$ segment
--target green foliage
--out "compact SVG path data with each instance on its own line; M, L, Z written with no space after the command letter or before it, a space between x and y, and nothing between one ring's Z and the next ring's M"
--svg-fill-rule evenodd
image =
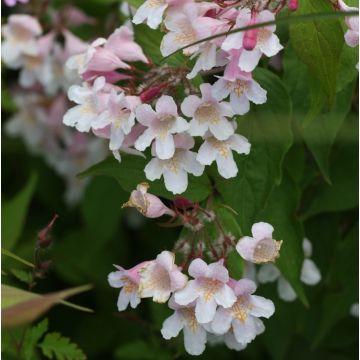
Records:
M2 244L6 249L11 250L15 245L22 231L25 221L29 205L34 191L36 187L37 176L33 173L25 186L13 199L6 201L2 204L2 224L3 222L2 230Z
M343 34L339 20L316 20L313 22L298 22L290 25L290 35L292 44L299 57L309 68L313 75L319 82L328 99L330 104L332 104L336 89L336 83L339 67L341 52L344 43ZM331 4L325 0L309 0L299 2L299 8L296 15L324 12L332 10Z
M81 360L86 359L86 357L82 350L75 344L71 342L69 338L63 337L60 333L54 332L52 333L48 333L45 337L43 341L39 346L41 348L42 352L46 357L50 359L65 360Z
M24 338L22 349L22 353L24 358L24 360L30 360L34 359L34 357L36 350L37 345L48 329L48 319L44 319L36 325L31 327L27 329L25 333Z
M172 359L171 354L167 352L157 344L153 345L148 343L144 341L139 340L134 342L133 342L119 348L115 353L115 358L120 360L135 360L139 359L150 360L168 360Z

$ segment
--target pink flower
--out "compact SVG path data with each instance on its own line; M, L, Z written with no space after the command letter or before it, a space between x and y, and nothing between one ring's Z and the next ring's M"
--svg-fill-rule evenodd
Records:
M155 140L155 153L158 158L162 160L169 159L174 156L175 150L175 145L173 135L174 134L183 132L189 129L189 125L183 117L178 116L177 106L172 97L163 94L156 103L156 111L153 110L150 105L144 104L137 107L136 112L136 119L143 125L147 127L144 133L139 137L135 143L135 148L140 151L143 151L150 146L153 140Z
M139 292L142 298L152 297L155 302L163 303L167 301L172 293L183 288L187 282L187 276L182 273L180 268L175 263L175 254L168 251L164 251L159 254L155 260L147 263L146 267L141 271Z
M234 115L234 114L229 103L223 102L218 102L212 94L212 86L206 82L200 86L202 96L201 100L198 96L191 95L184 99L181 105L181 110L186 116L191 118L189 132L193 136L204 136L208 129L214 137L219 140L225 140L234 134L234 129L231 123L226 118Z
M226 140L218 140L212 136L207 136L204 141L199 150L196 159L203 165L209 165L216 161L217 167L220 175L225 178L235 177L238 171L237 165L233 158L232 150L240 154L249 154L251 145L245 137L237 134L233 134Z
M283 48L279 41L278 37L274 33L276 28L275 24L257 29L256 34L256 44L252 44L252 46L247 46L249 50L243 49L240 55L238 64L241 70L248 72L251 72L257 65L263 53L264 54L269 57L276 55L282 48ZM222 50L229 51L233 49L239 49L243 46L245 33L241 32L229 35L222 44ZM236 24L237 29L243 27L253 22L250 18L250 10L246 9L241 9L239 13ZM267 10L265 10L258 13L256 17L256 23L271 21L275 19L274 13ZM252 41L255 42L255 36L253 36Z
M182 329L184 336L184 346L186 351L191 355L199 355L203 353L205 349L207 338L206 329L197 321L195 313L195 304L190 304L186 306L180 306L174 301L174 297L170 298L168 305L170 308L174 310L174 314L165 320L162 326L161 333L164 339L170 339L178 336L178 335Z
M256 289L256 285L253 281L246 279L241 279L233 287L234 294L236 295L236 300L232 306L227 308L219 307L211 324L211 329L217 334L225 334L231 331L233 332L236 342L244 346L252 341L258 335L262 333L265 329L263 323L258 317L262 317L268 318L272 316L275 310L273 302L260 296L252 295Z
M195 279L189 281L185 288L175 293L174 298L177 304L185 306L196 300L195 313L197 321L202 324L207 323L213 320L218 305L228 308L232 306L236 300L233 290L226 284L229 280L229 275L227 270L223 265L223 260L207 265L202 259L197 258L190 264L188 272Z
M16 5L17 3L21 3L23 4L28 3L29 0L4 0L5 4L10 7L12 7Z
M131 62L137 61L141 61L148 64L148 60L144 54L141 48L134 40L134 34L132 30L126 26L122 26L115 30L109 37L104 47L106 49L113 53L119 58L124 61Z
M99 115L105 108L109 95L101 92L105 85L105 78L99 77L94 82L93 86L89 86L86 82L83 86L74 85L69 88L68 94L68 98L77 104L76 106L68 110L63 119L64 125L76 127L77 130L83 132L88 132L91 128L93 123L96 122Z
M157 218L165 215L175 216L174 211L169 208L156 196L147 192L149 185L146 183L142 183L137 185L137 189L131 192L129 201L124 204L123 207L133 207L137 209L140 213L146 217L151 218Z
M199 163L196 159L196 153L189 150L194 146L194 140L190 135L184 134L178 134L174 137L174 141L176 148L174 155L169 159L165 160L161 160L157 158L153 158L146 166L144 170L147 178L151 181L164 177L165 185L166 189L174 194L178 194L182 193L187 189L188 183L188 173L192 174L195 176L201 176L204 170L204 166ZM152 154L155 155L154 147L153 145Z
M118 310L121 311L125 310L130 303L131 308L136 308L140 301L139 291L140 273L149 262L143 262L128 270L116 265L114 266L119 270L110 273L108 277L108 281L111 287L118 288L123 288L120 292L117 304Z
M23 55L35 56L39 54L39 50L35 39L43 32L37 19L28 15L11 15L8 19L8 23L2 27L2 32L4 39L2 46L2 59L7 65L13 68L19 68L19 63Z
M243 258L248 261L255 263L259 263L274 262L279 255L279 252L282 244L282 240L278 241L272 239L272 235L274 228L270 224L262 222L254 224L251 229L253 237L246 236L240 239L236 246L236 249Z
M348 28L347 32L345 34L345 40L347 44L351 47L356 47L359 43L359 17L357 16L354 16L350 17L346 17L345 20L346 24ZM340 10L345 11L358 11L358 8L354 7L350 7L345 4L343 0L338 0L338 4L340 8Z
M252 78L251 73L239 72L234 80L227 79L226 74L215 83L212 88L213 94L216 99L221 100L228 97L230 94L230 104L235 114L244 115L250 110L250 101L256 104L263 104L267 101L266 91Z

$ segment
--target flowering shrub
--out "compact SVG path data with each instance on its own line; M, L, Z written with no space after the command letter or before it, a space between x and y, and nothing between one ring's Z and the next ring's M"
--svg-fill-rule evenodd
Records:
M350 281L356 268L356 171L355 158L358 62L358 10L354 0L165 0L93 1L78 4L7 0L3 28L2 56L6 82L2 106L9 118L4 125L5 145L12 168L5 180L32 172L26 187L4 203L4 248L6 281L4 323L7 330L3 348L8 357L30 359L43 357L61 359L107 358L132 359L176 359L194 355L206 358L233 358L235 351L242 351L245 359L314 357L327 359L333 351L349 357L355 352L353 333L350 341L329 348L333 338L358 316L356 290ZM57 303L88 313L94 310L65 301L67 297L90 289L86 286L60 291L45 282L54 274L55 283L94 283L94 297L83 298L96 311L92 319L81 312L73 318L50 314L50 321L67 331L62 319L70 318L74 339L84 350L58 332L49 334L47 318L32 326L28 325ZM35 247L22 239L42 223L43 230L38 233ZM36 295L32 289L41 281L50 294ZM42 215L29 211L29 220L25 221L32 197ZM43 219L50 213L57 213L45 227ZM28 286L26 291L15 287L17 280ZM28 268L13 268L12 260ZM114 290L118 289L117 307Z

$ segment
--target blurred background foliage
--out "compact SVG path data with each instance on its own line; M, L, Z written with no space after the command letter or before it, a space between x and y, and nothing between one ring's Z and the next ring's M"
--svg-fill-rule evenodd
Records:
M357 50L344 46L342 20L323 20L315 23L280 25L277 31L285 48L280 58L262 62L262 68L256 74L257 79L268 92L268 103L253 107L249 115L239 118L239 132L248 137L253 147L249 157L238 156L239 175L230 181L218 178L210 168L208 191L216 189L222 202L234 208L238 214L236 218L243 234L248 234L252 223L257 220L267 221L274 225L276 238L285 240L278 264L285 277L292 283L301 300L290 303L279 300L274 283L259 286L258 293L274 300L276 310L274 317L265 321L266 331L239 354L221 346L209 347L199 359L303 359L350 360L358 356L358 319L350 315L350 306L358 301L358 93ZM38 231L47 225L55 213L59 216L51 233L52 239L50 248L41 252L42 260L51 260L50 271L32 289L37 293L47 293L85 284L93 284L93 289L74 298L77 304L93 309L93 313L82 312L60 305L51 309L45 319L28 328L3 329L2 352L5 359L39 359L44 355L51 358L51 351L35 345L47 330L72 340L89 359L186 359L182 344L182 335L171 341L163 340L159 332L162 322L171 312L166 306L143 301L137 309L118 313L116 307L118 291L109 287L106 277L116 263L128 268L144 260L154 258L161 250L172 248L181 230L160 227L157 221L146 219L131 209L120 209L139 179L127 177L125 164L110 176L101 176L104 172L101 167L93 175L80 204L70 208L62 201L66 185L40 157L30 155L20 139L9 138L2 135L2 247L32 263ZM85 40L99 36L105 37L124 20L119 11L119 2L111 0L80 0L72 3L99 20L96 26L85 26L76 33ZM320 268L322 280L318 286L303 288L298 279L302 259L301 242L305 234L314 246L313 259ZM2 256L2 283L26 290L28 267L11 258ZM160 34L140 25L135 33L146 53L158 61ZM2 73L4 91L2 99L3 122L13 113L14 108L6 87L16 79L16 73L3 68ZM65 348L64 359L84 358L82 352L52 334L43 347L57 341L57 348ZM316 1L303 1L299 13L327 10L328 1L317 1L317 9L311 7ZM311 38L313 31L320 38L318 47L312 43L305 52L303 38ZM184 60L180 54L171 59L173 65ZM54 6L62 6L66 1L56 0ZM330 80L324 78L326 71L331 71ZM212 82L215 78L209 77L203 80ZM4 10L3 17L7 16L10 10ZM19 350L22 341L26 346Z

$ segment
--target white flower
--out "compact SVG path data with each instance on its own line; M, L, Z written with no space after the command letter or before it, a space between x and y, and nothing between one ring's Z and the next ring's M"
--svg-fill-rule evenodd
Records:
M216 48L217 48L216 44L215 44L208 42L201 46L199 50L191 56L193 58L197 56L198 56L197 60L191 72L185 76L189 79L192 79L202 70L206 71L211 69L217 65L217 59Z
M282 241L277 241L272 239L272 235L274 228L269 224L262 222L260 222L253 225L251 230L253 237L246 236L240 239L237 245L236 244L236 249L243 258L248 261L255 263L259 263L274 262L279 255L279 252L281 247Z
M241 279L233 286L233 290L236 296L236 301L230 308L219 307L211 324L211 328L215 334L226 334L229 330L233 332L236 342L245 345L251 342L255 337L263 332L265 328L259 317L263 317L268 318L272 316L275 310L273 302L260 296L252 295L256 291L256 286L253 281L246 279Z
M202 259L198 258L193 260L189 267L188 272L194 279L189 281L185 288L175 293L174 298L176 303L180 305L187 305L196 300L195 313L197 321L202 324L207 323L213 320L218 305L228 308L232 306L236 300L233 290L226 284L229 280L228 270L223 265L223 260L207 265Z
M142 23L146 20L147 25L151 28L155 29L159 26L162 21L163 14L168 6L168 1L164 0L146 0L137 10L132 20L134 24L138 24Z
M163 303L168 300L172 292L183 288L187 282L187 276L182 273L180 269L175 263L175 254L168 251L164 251L159 254L155 260L148 263L143 269L140 274L140 282L139 293L142 298L152 297L155 302Z
M173 156L169 159L165 160L161 160L157 158L153 158L146 166L144 170L147 178L151 181L164 177L165 185L166 189L175 194L183 193L187 189L188 183L188 173L198 176L202 175L204 168L196 159L196 153L188 150L194 146L194 140L189 135L177 134L174 139L176 147L177 147ZM153 156L155 152L153 146Z
M199 355L204 352L207 338L207 334L205 328L197 320L195 314L195 304L190 304L187 306L180 306L174 301L174 297L172 297L168 304L171 309L175 310L173 315L172 315L164 321L161 331L163 337L167 340L177 336L183 329L185 350L191 355Z
M251 145L246 138L237 134L235 134L230 136L227 140L218 140L212 136L205 137L205 141L200 148L196 159L203 165L209 165L215 161L220 175L225 178L235 177L238 171L237 165L233 158L232 150L240 154L249 154Z
M189 129L189 125L184 118L178 116L177 107L175 102L172 97L163 94L156 103L156 112L152 109L150 105L144 104L137 107L136 112L136 119L143 125L147 127L146 131L135 141L135 148L140 151L144 151L149 146L155 138L155 153L158 158L162 160L169 159L174 156L175 150L175 146L173 134L181 133Z
M212 86L206 82L200 86L202 96L201 100L198 96L191 95L184 99L181 105L181 109L184 114L192 119L190 122L190 126L189 133L193 136L204 136L208 129L212 135L219 140L225 140L234 134L234 128L231 123L226 118L234 115L234 114L229 103L224 102L220 102L213 97L212 92Z
M221 100L229 96L230 94L230 104L235 114L244 115L250 110L250 101L256 104L261 104L265 103L267 99L266 92L256 81L252 79L251 73L240 72L235 80L231 81L224 77L219 79L213 86L213 93L216 99Z
M93 123L96 121L99 114L105 107L107 100L108 94L100 94L105 84L105 77L98 77L91 88L86 82L83 86L74 85L69 88L68 94L68 98L72 101L78 104L78 105L68 110L64 116L63 121L65 125L76 127L77 130L81 132L88 132L91 128Z

